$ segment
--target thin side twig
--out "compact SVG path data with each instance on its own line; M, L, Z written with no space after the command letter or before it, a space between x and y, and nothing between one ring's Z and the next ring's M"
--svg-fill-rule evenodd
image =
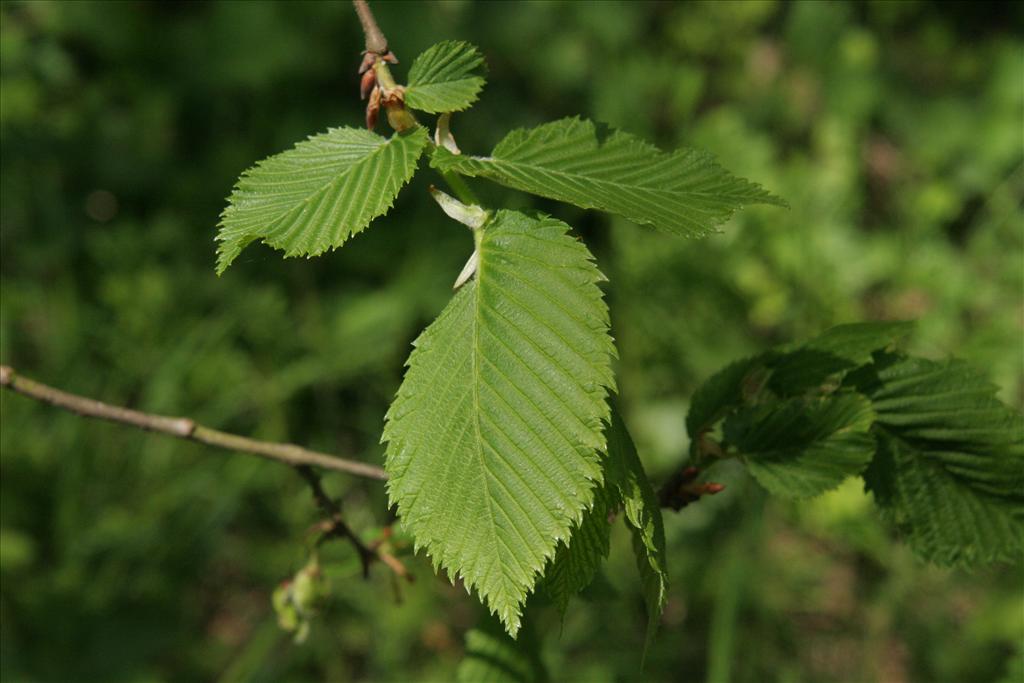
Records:
M364 579L369 577L370 568L374 561L380 561L393 571L395 575L410 582L414 579L402 562L386 551L378 541L367 546L344 520L340 504L329 496L323 488L320 476L313 468L306 466L297 466L296 470L310 486L314 499L321 511L327 519L320 525L321 534L315 545L319 546L333 538L343 538L349 541L355 549L360 559Z
M8 366L0 366L0 386L28 397L82 416L102 419L132 426L142 429L233 451L252 454L296 467L312 466L377 480L386 480L386 474L381 467L345 459L292 444L261 441L209 428L196 423L189 418L160 416L113 405L60 390L20 375Z

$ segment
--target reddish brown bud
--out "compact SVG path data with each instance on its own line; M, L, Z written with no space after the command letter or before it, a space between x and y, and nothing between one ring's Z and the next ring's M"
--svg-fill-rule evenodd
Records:
M702 489L704 494L712 495L720 492L725 489L725 486L720 483L710 482L703 485Z
M374 86L369 97L369 101L366 110L366 125L369 130L373 130L376 125L380 109L381 99L381 92L379 86Z
M358 72L361 75L372 68L378 56L374 53L364 51L362 60Z
M383 55L382 55L381 59L386 62L393 64L398 64L399 62L396 56L390 50Z
M360 98L365 100L374 86L376 85L376 75L375 71L371 69L363 73L360 83Z

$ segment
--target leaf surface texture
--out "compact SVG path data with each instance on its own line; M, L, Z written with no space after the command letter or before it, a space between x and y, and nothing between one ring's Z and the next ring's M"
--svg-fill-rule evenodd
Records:
M741 454L749 471L759 483L775 495L794 498L804 498L818 495L837 486L849 476L860 474L871 460L876 445L869 431L875 417L869 399L857 393L845 392L824 398L794 399L743 408L727 418L724 427L726 438Z
M476 72L483 66L483 58L475 46L462 41L447 41L434 45L416 58L409 74L409 82L405 90L405 102L411 108L430 113L462 111L476 101L486 80Z
M428 142L426 129L418 127L411 132L386 138L369 131L351 128L335 128L299 143L292 149L260 161L240 177L221 216L217 269L220 274L232 263L244 247L257 239L284 252L286 256L316 255L341 245L352 235L361 231L375 218L388 212L402 186L410 180L416 170L417 162Z
M937 362L923 359L892 357L861 372L856 379L861 389L869 395L877 412L878 454L865 474L865 481L883 515L921 555L940 564L972 564L997 560L1024 561L1024 419L995 398L995 387L963 361Z
M519 129L508 134L487 157L455 155L440 147L435 152L431 163L442 170L453 170L466 175L485 177L513 188L587 208L600 209L621 215L639 224L651 225L666 232L692 237L703 236L728 219L739 208L752 203L786 204L760 186L734 176L722 168L705 152L689 149L666 154L637 137L617 131L600 140L594 123L576 118L568 118L529 129Z
M615 351L608 329L608 312L597 284L602 278L585 246L570 236L566 224L550 218L533 219L515 212L499 211L479 234L476 277L461 288L435 322L416 340L403 383L389 412L385 432L389 496L419 547L425 547L434 562L478 592L512 635L518 630L522 602L535 585L537 575L593 502L594 488L601 483L604 427L610 412L605 398L614 381L610 364Z

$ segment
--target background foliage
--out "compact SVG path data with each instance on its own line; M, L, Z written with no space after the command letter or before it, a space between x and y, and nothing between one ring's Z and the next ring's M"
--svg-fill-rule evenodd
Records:
M392 3L378 3L377 15L405 69L419 51L444 38L471 40L487 57L490 80L475 108L452 122L462 150L483 154L511 128L581 113L651 140L666 150L685 143L709 149L727 167L786 198L793 209L748 208L717 237L680 241L616 219L497 188L480 187L491 205L545 209L579 229L613 284L609 296L625 413L649 474L662 480L686 453L685 411L695 386L726 362L852 319L919 318L910 349L925 356L961 355L986 371L1012 405L1024 404L1022 339L1024 41L1021 5L894 3ZM306 262L252 246L223 278L215 278L213 236L223 202L240 170L310 134L362 121L355 71L363 41L349 3L3 3L0 27L0 289L0 359L43 381L154 412L186 414L213 426L381 463L380 431L413 337L443 308L467 250L466 235L425 198L429 173L417 178L382 223L337 251ZM425 558L409 561L420 580L397 600L384 570L365 583L349 547L332 547L324 558L332 595L302 648L277 629L269 603L273 586L306 563L302 537L317 513L301 481L280 466L72 417L4 393L0 410L0 672L6 680L448 680L462 657L465 632L484 620L465 592L433 577ZM858 484L798 505L769 500L739 471L723 474L727 492L665 518L671 583L666 612L643 673L645 680L1006 681L1024 632L1020 568L995 567L970 574L927 567L888 537ZM626 531L619 529L604 579L570 607L562 629L552 609L533 616L546 663L555 680L636 680L645 616ZM327 480L368 538L386 521L384 487L339 476Z

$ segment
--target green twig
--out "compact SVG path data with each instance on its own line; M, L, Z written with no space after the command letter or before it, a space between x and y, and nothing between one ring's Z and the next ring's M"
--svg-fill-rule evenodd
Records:
M468 205L472 205L481 206L480 201L461 175L450 171L444 171L441 175L460 201Z

